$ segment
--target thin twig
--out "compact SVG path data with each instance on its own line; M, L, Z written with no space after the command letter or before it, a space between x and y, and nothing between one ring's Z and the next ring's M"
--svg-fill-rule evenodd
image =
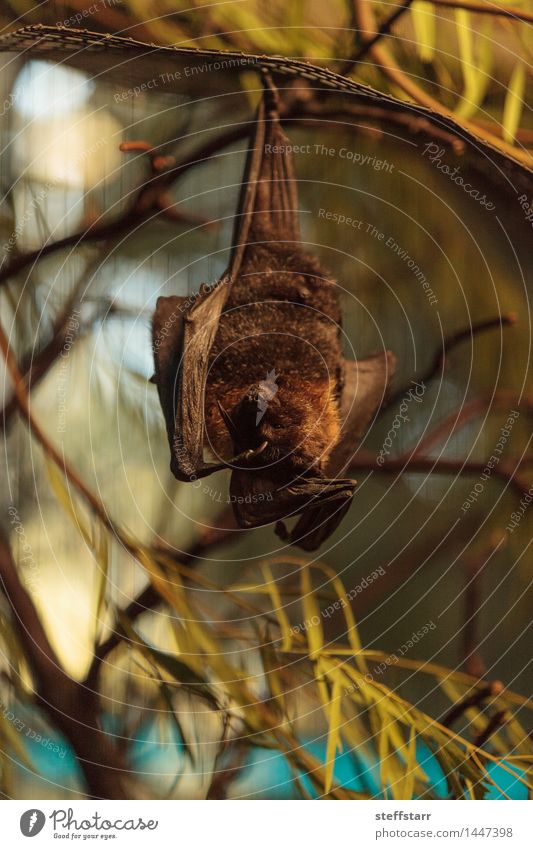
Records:
M11 350L6 336L2 327L0 325L0 349L5 359L6 367L13 384L14 395L18 407L29 427L30 431L37 440L47 455L63 472L68 480L83 497L107 529L113 532L114 527L104 506L85 484L47 437L41 427L31 413L29 400L23 378Z
M419 456L417 452L412 452L378 462L377 456L371 456L365 453L359 453L350 461L349 472L369 471L387 474L405 474L421 472L427 472L433 474L456 475L468 476L481 474L486 468L486 461L468 461L443 458L435 459L429 457ZM507 463L500 462L492 471L494 475L511 484L517 493L523 495L526 488L524 481L517 474L519 463L518 458Z
M508 413L515 409L523 411L528 415L533 415L533 398L506 390L499 390L492 396L480 396L466 401L432 428L432 430L418 441L416 447L416 453L425 457L436 446L448 440L460 430L472 421L490 412L503 412Z
M447 357L453 349L466 340L472 339L479 334L498 327L513 326L516 322L516 316L514 312L482 321L461 329L445 337L440 348L436 351L431 362L425 370L410 381L408 385L396 389L389 397L387 402L389 406L402 399L412 386L413 383L426 384L438 376L442 377Z
M33 350L30 355L23 360L20 370L28 392L42 380L52 367L64 350L67 343L70 347L94 322L101 313L97 311L90 321L83 324L77 320L73 322L73 314L82 301L88 280L101 263L108 251L112 249L113 243L107 242L95 258L88 264L71 292L53 326L51 338L36 355ZM15 398L11 398L0 412L0 430L5 430L17 408L17 402Z
M358 119L357 129L371 129L382 134L381 125L389 123L397 125L408 131L410 136L421 135L440 140L453 149L457 155L464 153L465 145L463 140L442 128L436 126L423 117L405 112L391 113L379 107L369 106L363 106L356 104L340 104L332 106L317 99L312 101L306 100L300 113L296 102L290 111L281 113L284 124L289 121L305 127L309 126L314 127L319 126L323 122L328 129L335 129L337 122L343 121L338 128L342 130L347 118L353 123L354 119ZM364 127L360 124L362 118L380 126Z
M474 744L477 748L481 748L497 730L503 726L510 718L509 710L499 710L491 718L486 727L481 733L476 736Z
M482 604L481 581L481 573L494 555L507 540L506 532L499 532L492 536L488 546L476 555L471 555L466 563L465 576L465 588L462 645L465 671L474 677L482 678L485 673L486 669L479 647L480 643L478 630L479 626L479 614Z
M384 20L375 34L368 40L362 46L346 63L340 73L348 71L365 57L368 53L382 38L390 33L392 27L401 16L409 9L412 4L413 0L403 0L400 4L390 16Z
M158 152L145 143L134 142L123 146L126 152L138 145L137 149L149 155L151 166L151 174L138 188L131 206L121 215L111 222L91 221L87 226L61 239L46 243L37 249L18 255L0 269L0 284L4 283L30 265L60 250L76 246L89 241L94 242L115 240L134 231L146 221L156 216L167 218L173 222L178 220L200 226L209 226L210 223L193 216L190 220L187 213L179 211L175 204L170 205L168 190L177 176L182 174L196 163L190 160L174 166L173 160L160 156ZM227 136L231 139L235 136L235 130Z
M439 721L441 725L449 727L462 716L469 709L474 707L477 708L487 699L499 696L504 690L504 684L500 681L493 681L467 695L462 699L452 706L450 710Z

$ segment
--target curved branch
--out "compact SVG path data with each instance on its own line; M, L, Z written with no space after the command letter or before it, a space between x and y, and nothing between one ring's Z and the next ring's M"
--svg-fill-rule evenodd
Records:
M473 691L451 707L449 711L439 721L442 726L449 727L469 709L474 707L478 708L483 702L490 698L497 698L504 692L504 684L500 681L493 681Z
M368 54L369 51L385 36L389 34L393 26L402 15L409 9L412 4L413 0L403 0L393 13L387 18L383 22L373 36L368 40L366 40L362 47L349 59L343 65L340 72L345 73L349 71Z
M426 384L438 376L439 371L443 373L447 356L453 349L466 340L471 339L476 335L493 329L513 326L516 322L516 317L514 313L509 313L472 324L447 336L443 340L442 347L436 350L432 361L424 372L418 375L406 385L398 388L388 397L387 404L388 408L407 394L413 383Z
M487 461L466 461L459 459L451 459L443 458L435 459L414 453L408 454L403 454L397 457L389 458L380 463L377 456L369 456L365 454L356 455L349 464L349 472L364 471L370 471L388 474L404 474L422 472L427 472L432 474L459 475L469 476L481 474L486 468ZM523 495L528 488L528 483L521 479L517 473L520 463L519 458L507 462L502 461L491 470L493 474L506 482L510 483L518 494Z

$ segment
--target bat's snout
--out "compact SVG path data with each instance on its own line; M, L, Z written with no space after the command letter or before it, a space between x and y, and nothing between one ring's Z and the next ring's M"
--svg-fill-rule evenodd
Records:
M253 385L246 392L238 403L228 412L219 401L218 406L227 429L234 445L237 450L256 449L265 440L258 427L258 411L262 402L261 390L259 385Z

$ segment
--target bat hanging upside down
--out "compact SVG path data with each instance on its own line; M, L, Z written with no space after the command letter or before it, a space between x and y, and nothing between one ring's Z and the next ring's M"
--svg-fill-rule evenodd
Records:
M249 149L236 220L230 265L215 287L203 287L197 297L159 297L153 321L154 376L166 422L171 454L171 470L179 480L192 481L224 468L231 468L230 497L238 525L248 528L275 522L277 536L306 550L314 550L333 532L350 506L356 482L339 476L383 401L394 369L394 356L388 351L356 362L343 359L338 288L316 257L304 250L300 238L298 200L290 146L279 125L277 92L266 71L263 75L264 91ZM286 529L284 519L300 516L291 532ZM216 462L204 462L204 448Z

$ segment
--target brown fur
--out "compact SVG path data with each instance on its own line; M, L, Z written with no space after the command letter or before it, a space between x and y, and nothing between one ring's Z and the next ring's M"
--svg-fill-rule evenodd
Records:
M340 313L336 287L316 258L302 252L276 245L255 247L232 289L211 353L205 405L206 442L213 454L228 460L235 450L217 405L219 401L230 414L252 386L264 380L273 369L279 375L277 392L270 402L258 428L258 439L266 439L270 444L264 460L275 461L285 459L296 467L322 467L339 438L339 400L342 375L342 355L340 343Z

